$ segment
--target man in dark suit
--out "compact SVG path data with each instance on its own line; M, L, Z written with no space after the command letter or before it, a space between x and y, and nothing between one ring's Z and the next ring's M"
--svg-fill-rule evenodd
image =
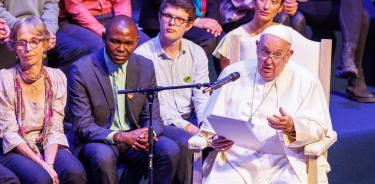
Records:
M136 182L147 169L147 163L148 137L147 132L150 119L147 99L146 95L137 93L125 95L117 94L117 90L125 88L130 89L145 87L151 87L156 85L153 63L140 56L132 54L137 44L138 39L137 28L132 19L126 16L117 16L110 21L103 36L105 47L75 62L70 69L70 76L68 84L69 98L68 102L74 129L69 135L69 139L74 152L81 160L92 175L88 183L116 183L116 169L118 163L125 163L128 167L127 173L132 177L125 177L126 183ZM153 126L156 137L154 147L154 173L155 183L171 183L179 165L180 148L176 142L166 137L162 136L163 128L159 113L159 104L156 97L153 106Z

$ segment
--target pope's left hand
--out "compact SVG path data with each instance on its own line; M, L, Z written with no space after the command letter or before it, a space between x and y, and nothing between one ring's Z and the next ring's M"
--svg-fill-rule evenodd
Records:
M281 108L280 106L279 111L281 115L274 115L271 117L267 117L268 123L272 128L279 130L281 130L287 133L294 131L295 131L294 127L294 123L292 118L284 111L282 107Z

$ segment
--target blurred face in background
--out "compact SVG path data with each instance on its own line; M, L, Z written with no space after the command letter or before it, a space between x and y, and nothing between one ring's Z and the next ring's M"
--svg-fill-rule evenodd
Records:
M277 14L282 11L283 8L282 3L284 1L280 0L255 0L254 3L255 13L254 17L261 21L267 22L272 21Z

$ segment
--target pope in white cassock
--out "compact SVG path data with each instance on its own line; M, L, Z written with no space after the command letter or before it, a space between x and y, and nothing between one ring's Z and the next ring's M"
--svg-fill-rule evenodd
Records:
M268 28L263 32L257 44L257 61L251 60L239 62L229 66L221 73L222 78L233 72L239 72L241 77L237 80L224 86L212 94L206 109L206 116L212 114L246 121L252 125L252 131L257 139L250 140L254 146L250 148L240 147L234 142L223 137L216 135L211 125L206 120L202 125L200 135L206 138L209 145L215 148L209 155L205 161L203 183L208 184L258 184L281 183L307 183L307 159L303 151L304 146L320 140L331 126L331 121L328 106L319 80L300 66L288 61L293 52L291 48L291 37L287 29L283 26L276 25ZM328 162L324 160L323 167L329 168Z

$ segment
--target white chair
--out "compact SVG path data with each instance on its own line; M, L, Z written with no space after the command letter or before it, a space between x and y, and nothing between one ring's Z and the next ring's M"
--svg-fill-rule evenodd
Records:
M312 41L306 38L296 31L290 28L290 32L292 36L292 49L295 51L289 61L295 62L306 68L309 71L314 74L320 79L327 101L329 103L330 89L331 56L332 50L332 41L329 39L323 39L319 42ZM331 127L325 134L324 138L317 142L305 146L304 152L308 157L308 178L309 184L316 184L327 179L327 174L328 170L319 169L318 159L319 160L323 159L320 157L327 157L327 150L337 139L337 133ZM256 42L259 38L259 36L251 37L245 37L237 35L232 35L230 45L230 64L242 60L256 58ZM199 183L199 179L194 179L195 183ZM195 141L193 139L198 137L193 137L191 141Z

